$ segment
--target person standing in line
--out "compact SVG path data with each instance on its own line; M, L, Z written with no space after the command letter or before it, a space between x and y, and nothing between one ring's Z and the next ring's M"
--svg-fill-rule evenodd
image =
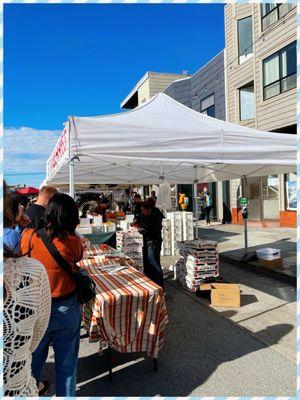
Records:
M210 192L207 189L205 196L205 202L204 209L206 220L206 225L210 226L211 224L210 218L210 214L213 204L212 200L212 196Z
M185 193L181 192L179 192L179 198L178 202L179 206L182 211L186 211L187 207L186 197Z
M31 367L32 353L38 346L47 328L49 320L51 307L51 295L49 281L47 273L43 265L39 262L25 255L21 257L13 253L11 249L4 244L4 253L3 296L4 300L3 305L3 371L4 397L38 397L40 394L35 380L32 374ZM4 221L13 221L13 215L11 207L11 200L4 181Z
M57 193L57 189L51 186L44 186L40 189L39 194L37 200L35 203L30 205L27 211L27 214L31 221L27 227L30 228L38 229L42 227L43 225L43 218L49 201L54 194Z
M46 332L41 342L33 354L32 361L32 369L35 379L39 384L41 371L46 361L50 344L52 341L55 358L56 382L56 396L75 397L76 391L76 384L77 366L80 338L81 306L77 298L75 278L69 275L52 257L42 241L38 231L31 229L26 229L23 234L21 241L21 250L22 254L30 253L31 257L41 262L45 267L50 281L52 302L50 321ZM44 228L43 232L47 234L54 245L67 262L76 270L76 263L82 259L83 249L80 238L75 232L76 227L79 223L79 213L78 208L72 197L62 193L55 193L50 200L44 216Z
M10 212L11 217L8 216L8 214L4 215L4 220L3 241L6 246L15 254L19 254L19 247L21 236L21 231L27 226L29 222L29 218L23 214L23 207L20 203L19 197L13 194L11 196L7 191L7 195L10 199L10 206L11 214ZM6 192L7 190L5 185Z
M154 203L154 207L156 204L157 198L156 193L153 189L151 192L151 196L149 196L153 199Z
M160 256L162 241L162 221L164 217L160 210L153 206L153 202L147 200L141 204L141 212L142 214L139 223L139 231L143 236L143 255L144 271L146 276L155 282L155 283L163 288L163 271L160 262Z
M141 195L137 193L135 193L133 197L133 207L134 219L138 221L139 221L142 214L141 210L142 200Z

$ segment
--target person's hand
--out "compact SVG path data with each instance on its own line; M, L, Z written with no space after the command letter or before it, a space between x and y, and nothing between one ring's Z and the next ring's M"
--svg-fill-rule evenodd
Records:
M28 226L31 221L29 217L26 215L22 215L19 220L18 223L18 224L20 227L24 227Z
M83 247L84 252L87 248L89 248L91 244L89 239L85 238L86 237L81 237L81 243Z

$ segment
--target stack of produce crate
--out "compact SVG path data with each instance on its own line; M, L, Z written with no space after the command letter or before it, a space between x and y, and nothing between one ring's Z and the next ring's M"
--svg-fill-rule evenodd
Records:
M213 241L197 240L193 240L191 241L184 241L179 243L179 250L181 256L174 267L174 272L175 278L179 280L183 287L190 291L197 291L202 280L206 278L219 276L219 259L218 255L217 242Z
M163 241L162 244L161 255L164 256L169 256L172 254L171 245L171 221L167 219L164 219L163 221L162 236Z
M135 229L132 228L126 231L117 231L116 235L116 239L117 249L134 261L134 264L139 271L143 272L143 257L142 255L143 239L142 235Z

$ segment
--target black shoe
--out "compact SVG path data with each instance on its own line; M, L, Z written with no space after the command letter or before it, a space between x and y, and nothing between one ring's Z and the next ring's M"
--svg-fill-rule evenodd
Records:
M46 393L50 386L49 381L45 380L44 380L39 383L42 383L44 385L42 389L40 390L39 391L39 396L43 396Z

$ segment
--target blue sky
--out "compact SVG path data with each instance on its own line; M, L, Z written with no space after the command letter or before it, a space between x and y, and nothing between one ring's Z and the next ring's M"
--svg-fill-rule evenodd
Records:
M224 4L137 5L71 4L66 5L42 4L5 4L4 9L4 104L5 108L4 119L5 131L4 144L5 148L4 169L8 183L27 183L38 185L43 178L45 161L50 154L64 122L69 115L95 115L120 112L119 104L146 71L169 72L181 73L185 69L192 74L224 48Z

